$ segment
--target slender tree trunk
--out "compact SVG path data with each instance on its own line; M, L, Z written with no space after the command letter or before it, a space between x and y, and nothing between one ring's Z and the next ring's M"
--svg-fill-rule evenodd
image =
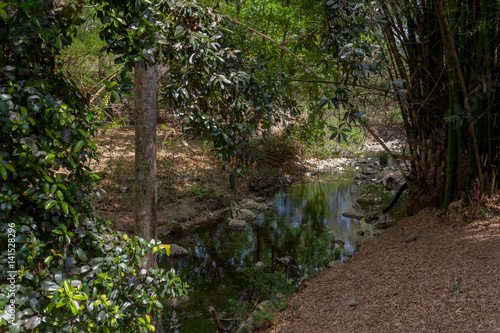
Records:
M137 64L135 70L135 81L136 85L135 92L135 188L136 192L135 223L135 233L148 241L157 240L157 176L156 153L157 89L157 73L156 66L148 66L144 68ZM146 258L146 265L150 268L157 268L157 255L150 252ZM160 333L164 332L161 317L155 324L156 332Z

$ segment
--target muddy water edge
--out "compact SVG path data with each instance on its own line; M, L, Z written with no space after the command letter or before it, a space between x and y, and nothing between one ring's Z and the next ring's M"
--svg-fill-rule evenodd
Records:
M215 307L224 327L235 325L230 319L247 315L262 301L278 299L292 294L304 278L313 277L328 266L328 262L352 256L366 242L373 236L373 225L342 216L342 212L352 211L356 204L358 186L353 184L353 173L347 172L342 174L322 173L315 180L296 183L280 191L268 199L269 209L258 213L256 218L243 229L230 229L226 222L206 229L162 239L162 243L175 243L187 249L190 254L182 258L160 257L159 266L168 269L174 268L179 276L190 285L189 301L174 308L166 309L166 332L194 333L199 332L216 332L217 328L207 307Z

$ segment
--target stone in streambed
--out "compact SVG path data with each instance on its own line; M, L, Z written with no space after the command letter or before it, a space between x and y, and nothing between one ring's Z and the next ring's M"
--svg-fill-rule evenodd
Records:
M256 216L251 210L247 209L239 209L234 211L234 219L239 220L247 221L247 222L252 220L256 218Z
M365 175L370 175L374 173L374 172L373 168L368 167L367 169L366 167L365 171L364 169L362 173Z
M261 211L266 210L269 208L267 204L263 202L257 202L251 199L246 199L242 201L241 207L245 209L252 210L256 210Z
M332 268L340 267L343 263L341 261L337 260L332 260L334 261L330 261L328 264L329 267Z
M365 218L366 223L373 223L373 221L375 221L379 218L379 214L375 212L371 212L364 215L364 220Z
M228 225L230 228L235 229L239 229L244 228L247 226L247 222L242 220L234 219L230 219Z
M349 218L354 218L359 220L363 218L363 216L362 214L351 211L347 211L342 213L343 216Z
M186 249L176 244L169 244L170 246L170 256L172 257L176 257L188 255L189 253Z
M179 297L175 297L169 298L166 302L166 304L168 307L177 308L184 304L188 303L190 299L188 295L183 295Z

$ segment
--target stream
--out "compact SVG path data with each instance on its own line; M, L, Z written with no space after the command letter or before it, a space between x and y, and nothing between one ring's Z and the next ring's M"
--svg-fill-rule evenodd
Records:
M353 174L347 172L341 175L328 173L320 174L315 182L296 183L280 191L267 201L271 208L261 213L243 229L230 229L225 222L210 228L162 239L162 243L175 243L187 249L191 255L180 258L163 257L159 259L159 266L167 269L174 268L179 276L190 285L188 302L166 313L170 321L165 328L167 332L193 333L198 332L213 332L217 330L212 317L207 311L208 306L214 307L221 317L233 318L236 301L240 293L245 292L247 302L256 302L255 288L251 288L257 276L270 278L273 274L298 283L302 278L315 275L326 267L329 261L352 256L362 245L372 237L373 229L372 225L342 216L342 212L352 210L356 203L358 188L352 184ZM277 267L276 258L291 256L300 270L285 269ZM272 272L267 275L256 272L255 264L261 260ZM322 249L321 256L318 261L318 253L315 249ZM222 322L226 327L230 322Z

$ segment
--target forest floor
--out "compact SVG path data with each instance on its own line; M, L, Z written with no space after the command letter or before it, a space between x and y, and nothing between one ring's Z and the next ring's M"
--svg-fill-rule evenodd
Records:
M460 212L451 217L442 217L439 210L427 208L415 215L398 221L396 225L365 245L348 261L337 267L326 270L308 284L307 288L296 294L280 309L275 312L273 325L267 333L341 332L500 332L500 232L499 197L484 203L474 221L464 222Z
M171 226L176 225L185 230L212 225L220 222L222 218L221 213L229 207L229 202L269 195L278 188L303 178L307 168L299 163L294 146L289 146L278 139L266 141L266 145L260 148L261 162L254 166L252 171L246 178L237 180L233 191L229 181L229 176L221 167L221 163L214 155L209 144L198 139L191 139L182 134L177 120L166 121L167 129L157 127L158 212L159 236L165 235L172 231ZM135 133L133 125L115 128L97 136L96 143L99 148L99 162L91 164L92 171L101 177L100 183L104 191L94 206L98 216L109 219L117 230L134 233L134 196L133 192L135 155L134 148Z

